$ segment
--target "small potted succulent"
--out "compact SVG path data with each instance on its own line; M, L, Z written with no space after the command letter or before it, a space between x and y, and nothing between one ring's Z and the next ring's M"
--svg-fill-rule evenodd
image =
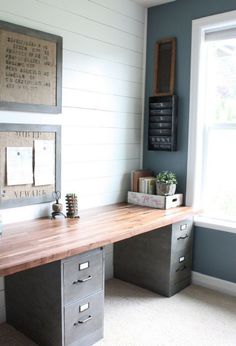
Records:
M170 195L174 195L176 188L177 180L176 175L174 172L168 171L163 171L159 173L158 173L156 177L156 194L158 195L162 195L166 196Z

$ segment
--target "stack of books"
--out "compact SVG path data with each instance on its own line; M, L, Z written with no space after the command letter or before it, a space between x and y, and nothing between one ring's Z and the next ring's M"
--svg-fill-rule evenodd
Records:
M152 192L153 190L153 182L151 182L150 179L153 181L153 179L156 179L153 176L153 171L149 170L133 170L131 173L131 191L135 192L154 193ZM149 191L151 192L147 192L145 191Z
M151 194L155 195L156 193L156 179L153 177L142 177L140 178L139 179L139 191L140 193Z

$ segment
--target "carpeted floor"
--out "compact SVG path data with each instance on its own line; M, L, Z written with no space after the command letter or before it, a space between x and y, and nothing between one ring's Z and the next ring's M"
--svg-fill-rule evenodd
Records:
M105 314L105 336L103 340L95 345L98 346L209 346L236 346L236 298L225 295L197 286L192 285L170 298L166 298L146 290L118 280L114 279L107 282L106 289Z
M225 295L197 286L192 285L170 298L166 298L136 286L114 279L107 281L106 288L105 311L105 334L104 339L96 344L96 346L236 346L236 298ZM0 325L0 346L35 346L35 344L6 324Z

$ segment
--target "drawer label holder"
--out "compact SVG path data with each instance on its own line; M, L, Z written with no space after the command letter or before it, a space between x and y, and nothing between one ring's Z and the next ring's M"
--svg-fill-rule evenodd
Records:
M89 268L89 261L82 263L79 264L79 271L84 270L88 268Z
M89 309L89 303L85 303L85 304L79 306L79 312L82 312L88 309Z

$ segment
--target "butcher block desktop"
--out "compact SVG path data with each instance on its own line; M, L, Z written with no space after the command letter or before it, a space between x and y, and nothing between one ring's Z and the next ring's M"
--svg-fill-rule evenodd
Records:
M126 203L122 203L80 211L79 219L59 219L53 220L45 218L5 225L3 234L0 240L0 275L5 276L6 304L6 311L7 321L40 345L49 346L88 346L93 344L103 337L104 269L104 254L103 247L114 242L114 276L123 280L131 282L170 297L190 283L191 268L192 230L192 220L195 210L189 207L179 207L166 210L161 210Z
M58 260L81 253L141 234L168 225L175 223L195 214L194 210L190 207L179 207L168 210L159 210L145 207L122 203L80 211L80 219L59 219L53 220L45 218L5 225L4 229L0 242L0 275L4 276Z

